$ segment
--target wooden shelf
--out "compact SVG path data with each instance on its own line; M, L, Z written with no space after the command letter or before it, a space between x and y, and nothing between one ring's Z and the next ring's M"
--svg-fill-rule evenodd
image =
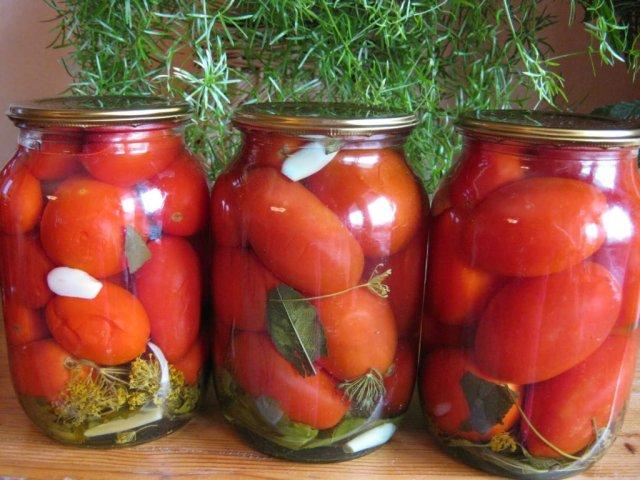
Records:
M347 462L334 464L298 464L270 458L248 448L225 422L214 405L210 405L183 429L167 437L135 447L110 450L96 450L61 446L50 440L31 424L14 397L7 365L5 342L3 337L0 342L0 478L15 477L46 480L68 478L76 480L93 479L242 478L279 479L296 480L303 478L329 479L362 478L370 479L391 478L463 478L467 480L491 477L455 461L439 451L427 435L417 403L414 401L399 432L386 446L367 456ZM640 479L640 380L637 375L631 402L621 435L603 459L592 470L574 478L615 478Z

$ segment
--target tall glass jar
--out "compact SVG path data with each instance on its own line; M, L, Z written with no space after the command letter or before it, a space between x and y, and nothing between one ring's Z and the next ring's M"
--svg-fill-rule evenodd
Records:
M0 174L0 261L3 310L11 373L18 399L29 417L52 438L64 443L91 446L113 446L140 443L166 434L187 423L196 407L202 387L202 372L207 350L200 334L202 266L196 247L208 226L208 188L203 169L183 144L183 126L189 112L187 106L152 97L64 97L11 105L8 115L20 129L18 150Z
M596 461L612 443L621 424L634 376L640 293L640 177L637 170L640 124L559 113L496 111L462 119L459 125L465 139L462 153L435 196L431 212L429 256L419 385L423 408L432 434L447 452L485 470L518 478L563 478L586 469Z
M244 107L233 120L244 136L239 158L215 181L211 205L214 243L212 287L215 318L214 366L216 391L225 416L254 448L277 457L310 462L333 462L361 456L389 440L409 402L415 378L426 253L426 209L421 186L406 163L402 148L407 134L416 123L415 116L355 105L270 103Z

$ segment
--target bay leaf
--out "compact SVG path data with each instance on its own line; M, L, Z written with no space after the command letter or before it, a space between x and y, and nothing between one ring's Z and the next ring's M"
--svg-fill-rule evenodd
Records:
M151 253L142 236L131 225L127 225L125 232L125 253L128 267L130 273L134 273L142 267L151 257Z
M503 419L514 403L513 398L517 396L517 393L510 390L506 385L502 385L491 382L478 377L469 372L465 372L460 381L461 387L465 396L470 412L469 418L464 421L462 427L465 430L472 430L484 434L497 424L501 424Z

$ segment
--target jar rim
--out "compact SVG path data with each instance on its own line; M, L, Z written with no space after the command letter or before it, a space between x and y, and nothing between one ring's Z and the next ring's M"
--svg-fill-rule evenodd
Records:
M321 134L333 137L341 137L355 135L372 135L376 133L398 133L411 131L418 123L417 115L399 110L353 103L307 102L266 102L246 105L238 109L232 119L233 124L240 127L275 130L292 134Z
M456 127L464 132L524 140L539 141L554 141L578 144L596 144L602 146L631 146L640 145L640 120L625 120L598 116L540 110L536 111L528 110L506 110L485 110L462 116L456 123Z
M83 127L103 125L128 125L159 121L165 121L177 123L186 121L190 116L191 110L188 104L184 102L177 102L166 98L155 96L128 96L107 95L103 96L71 96L53 97L12 103L6 113L9 118L16 124L55 126L74 127Z

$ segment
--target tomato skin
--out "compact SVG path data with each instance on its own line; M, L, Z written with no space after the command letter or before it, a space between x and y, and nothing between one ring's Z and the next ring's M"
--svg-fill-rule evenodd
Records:
M300 184L288 180L273 168L257 168L248 172L242 192L241 206L244 216L243 220L250 243L261 262L272 272L285 283L308 294L317 295L338 292L356 285L363 271L364 257L360 245L338 218L310 192Z
M313 193L339 217L360 244L366 256L376 258L392 255L402 249L415 234L423 217L422 206L423 201L418 183L399 152L389 149L378 150L341 150L331 162L319 171L305 180L305 185Z
M174 362L173 366L181 372L183 373L185 381L188 385L193 385L197 384L203 369L207 357L207 353L204 342L202 338L198 338L183 357Z
M440 184L431 201L430 213L432 218L436 218L444 212L452 207L449 190L450 188L450 176L446 176Z
M479 321L475 340L474 359L477 366L484 372L501 380L521 384L539 382L556 376L578 364L598 348L605 340L614 325L620 309L620 288L613 276L601 265L591 262L585 262L566 271L545 277L514 279L505 284L492 299Z
M213 332L212 350L213 364L215 369L222 368L228 362L230 347L232 346L233 330L233 326L220 322L215 322L215 328Z
M263 266L259 263L254 254L249 251L235 248L219 248L214 251L212 281L214 310L217 322L221 322L239 329L259 332L267 329L266 313L267 309L267 292L279 284L278 280Z
M459 248L463 222L457 213L452 209L442 213L439 217L433 220L430 241L426 288L426 302L436 319L441 322L452 325L458 325L470 323L473 319L475 314L486 304L488 297L496 282L495 276L490 273L471 267L461 254Z
M10 234L18 234L27 232L33 229L39 221L43 206L42 190L40 182L23 166L18 166L13 162L0 173L0 232Z
M88 359L100 365L117 365L131 361L145 351L150 331L149 319L140 301L127 291L113 284L103 281L103 286L99 294L93 299L85 299L56 296L48 303L45 312L47 324L55 340L64 348L76 357Z
M135 274L135 286L137 295L148 314L151 325L151 340L160 347L169 362L173 362L186 354L189 348L197 338L200 325L202 282L199 261L193 247L185 240L178 237L163 236L160 240L149 242L148 246L151 252L151 257Z
M507 276L538 276L559 272L584 260L600 248L605 239L605 232L601 223L602 214L607 210L607 199L596 187L577 180L550 177L546 178L531 178L511 183L492 192L473 210L465 222L462 234L462 248L472 266Z
M398 337L393 313L387 300L383 299L364 289L358 289L337 296L313 301L325 334L327 349L327 355L319 360L320 365L335 377L341 380L352 380L374 369L383 376L394 361Z
M78 155L82 150L82 144L81 139L76 136L48 134L43 136L41 140L39 149L26 149L25 165L34 176L42 181L50 181L66 178L78 172L81 168L78 162Z
M300 149L307 141L297 136L289 136L271 131L259 131L255 130L246 133L243 142L243 147L239 156L242 162L248 165L268 166L279 170L285 158Z
M417 346L415 341L404 339L399 341L394 363L394 370L392 374L384 378L384 383L386 391L385 402L385 414L392 416L399 415L406 411L411 400L415 383L417 364Z
M70 378L70 370L64 365L71 355L52 339L44 339L21 345L9 347L9 353L10 367L14 385L18 394L45 398L50 401L54 401L64 389Z
M239 384L246 392L255 397L267 396L276 400L283 411L291 420L303 423L317 429L327 429L337 425L349 409L349 403L328 374L320 369L316 375L303 377L277 351L268 338L262 334L250 332L242 332L234 337L234 355L232 359L233 372Z
M36 310L30 309L14 298L10 297L5 297L3 301L3 314L5 326L5 334L9 345L21 345L47 338L51 336L43 316Z
M239 202L238 196L241 183L241 177L239 173L233 170L220 174L216 180L212 188L210 205L211 221L214 242L216 246L225 247L239 247L246 245L246 240L243 236L240 219Z
M426 351L430 351L442 347L468 347L472 345L468 337L470 337L461 325L452 325L439 322L435 320L431 314L424 312L422 317L421 340L421 348Z
M610 337L607 341L582 362L564 373L549 380L528 387L528 392L525 398L524 410L534 426L548 441L567 453L572 454L578 453L595 440L592 420L598 429L606 427L621 413L630 393L633 381L637 343L625 337ZM521 423L521 437L530 453L536 456L558 458L562 456L542 442L539 438L526 424Z
M465 355L463 349L451 348L442 348L431 352L424 358L420 380L420 389L423 411L443 434L467 439L471 441L486 441L495 435L510 430L518 420L519 414L516 405L512 406L502 419L502 423L495 424L492 428L485 432L465 429L465 424L471 413L469 406L460 382L464 374L468 372L484 380L495 383L499 382L480 373ZM509 383L509 388L517 395L519 404L521 401L521 387Z

